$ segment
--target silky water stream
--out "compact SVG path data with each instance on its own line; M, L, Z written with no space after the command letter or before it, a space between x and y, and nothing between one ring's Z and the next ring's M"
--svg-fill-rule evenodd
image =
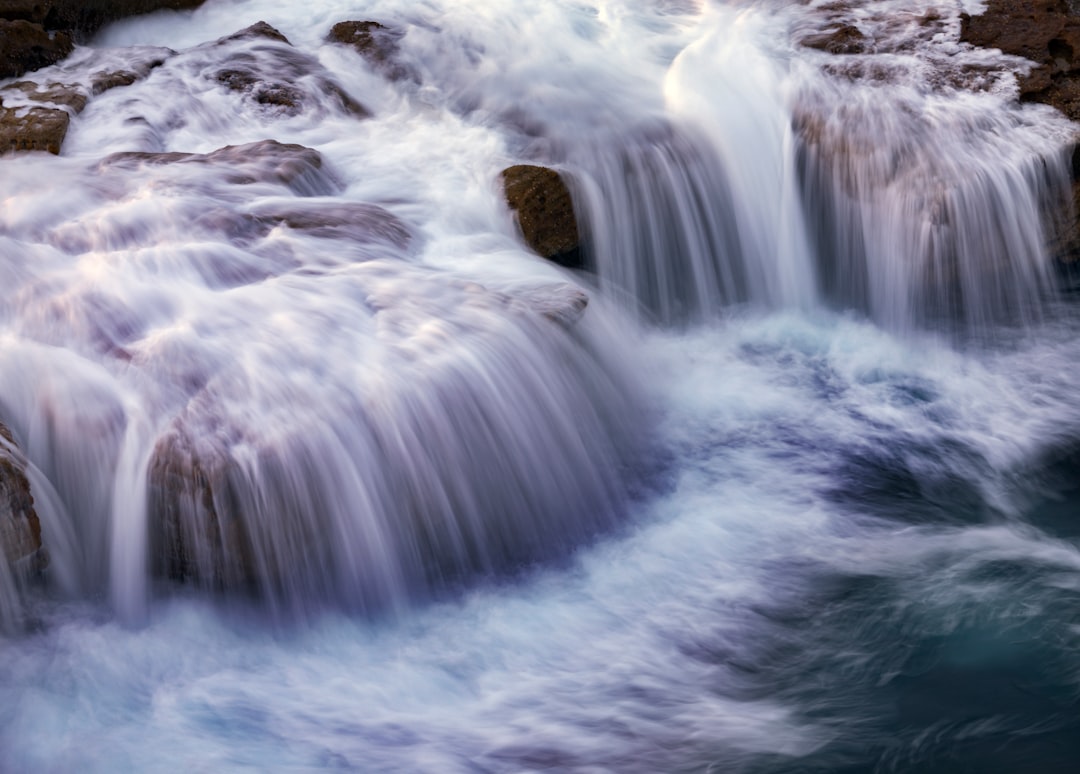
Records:
M1080 327L1068 280L1043 245L1067 192L1071 125L1048 109L1012 102L1017 61L957 43L959 13L979 3L896 0L847 4L652 0L519 2L209 0L200 10L127 19L33 80L89 83L96 72L161 61L141 81L97 95L74 121L61 156L13 155L0 161L0 415L25 453L50 564L39 579L0 565L0 771L427 771L1068 772L1080 758L1080 461ZM500 196L499 171L514 163L545 163L565 173L580 213L587 271L567 272L528 253ZM323 38L336 21L374 18L397 31L394 67L381 69ZM833 24L839 12L875 34L877 53L836 57L799 43ZM289 39L228 36L262 19Z

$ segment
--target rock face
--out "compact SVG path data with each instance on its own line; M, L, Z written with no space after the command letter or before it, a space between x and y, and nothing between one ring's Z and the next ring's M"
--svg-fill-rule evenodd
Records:
M70 54L73 49L73 42L86 39L106 23L123 17L165 9L190 9L201 5L205 0L51 0L0 0L0 78L12 77L56 63Z
M976 46L998 48L1005 53L1026 58L1038 64L1030 74L1019 79L1021 101L1044 103L1056 108L1074 121L1080 120L1080 4L1074 0L1029 0L1020 4L1009 0L988 0L986 11L980 16L961 15L961 40ZM1049 219L1057 224L1048 246L1052 255L1062 263L1075 264L1080 257L1080 225L1074 213L1080 212L1080 145L1076 145L1073 157L1073 213L1049 212Z
M1080 72L1080 14L1068 0L1029 0L1020 4L1009 0L989 0L986 12L979 16L963 15L961 19L961 40L976 46L998 48L1005 53L1030 59L1040 65L1027 76L1020 79L1021 99L1053 105L1074 120L1080 119L1080 83L1076 77Z
M4 425L0 423L0 550L10 566L38 570L43 561L40 522L35 511L29 483L25 473L25 462L14 443L13 437Z
M0 78L16 76L30 70L36 70L55 63L67 57L73 49L73 44L70 36L63 32L49 33L41 25L20 19L15 21L0 20Z
M502 173L506 202L515 213L526 243L541 256L569 268L582 268L583 264L578 227L569 190L557 171L542 166L518 165L505 169Z

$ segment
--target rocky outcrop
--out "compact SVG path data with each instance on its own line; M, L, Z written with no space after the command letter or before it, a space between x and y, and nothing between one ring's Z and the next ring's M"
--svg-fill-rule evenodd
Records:
M25 461L18 449L10 432L4 425L0 423L0 550L9 566L31 570L38 570L44 562L42 546L40 521L34 508L34 503L26 473Z
M74 47L70 36L63 32L50 33L39 24L19 19L14 21L0 20L0 78L12 77L56 63L69 55Z
M1053 105L1074 120L1080 120L1080 83L1076 77L1080 72L1080 10L1067 0L1029 0L1020 4L1009 0L989 0L985 14L974 16L964 14L961 18L961 40L976 46L1000 49L1005 53L1026 58L1038 64L1028 75L1019 79L1021 99Z
M986 11L978 16L963 14L961 18L961 40L976 46L1000 49L1007 54L1023 57L1037 63L1030 73L1018 78L1021 101L1045 103L1057 109L1074 121L1080 121L1080 4L1072 0L1030 0L1021 4L1009 0L988 0ZM1073 156L1073 212L1047 212L1047 220L1056 224L1048 245L1051 254L1062 263L1075 264L1080 257L1080 227L1075 214L1080 211L1080 145L1076 145Z
M0 78L12 77L56 63L70 54L75 42L86 39L106 23L124 17L165 9L191 9L203 4L204 0L0 0Z
M523 236L528 246L543 257L568 268L583 268L583 263L579 232L570 191L557 171L541 166L517 165L503 170L502 177L507 204L516 215Z

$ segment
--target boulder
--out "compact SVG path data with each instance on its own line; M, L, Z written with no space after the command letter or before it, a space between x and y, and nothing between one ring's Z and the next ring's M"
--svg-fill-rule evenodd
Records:
M26 473L26 463L16 445L10 431L0 423L0 550L9 566L26 568L33 570L40 569L44 561L42 546L40 521L34 508L34 503Z
M12 21L0 19L0 78L12 77L56 63L70 54L73 49L73 44L70 36L63 32L50 33L39 24L20 19Z
M547 167L528 165L516 165L503 170L502 177L507 204L515 214L523 236L528 246L543 257L568 268L582 268L583 264L578 226L570 192L559 173Z
M38 107L28 108L9 108L0 103L0 153L11 151L46 151L58 155L70 123L70 114L64 109Z

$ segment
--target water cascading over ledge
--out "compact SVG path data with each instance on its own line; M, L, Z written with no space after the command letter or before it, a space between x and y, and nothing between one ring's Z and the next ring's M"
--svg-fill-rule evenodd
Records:
M254 592L284 618L331 606L364 611L391 610L447 591L475 576L503 574L568 552L618 524L625 505L627 479L644 417L632 380L618 363L619 345L590 316L587 295L567 283L512 283L495 290L418 264L416 229L378 205L342 199L339 182L320 154L308 148L267 141L202 153L121 153L90 165L66 164L71 186L65 208L33 208L51 189L15 159L9 166L26 208L7 211L4 232L26 240L4 267L12 292L3 323L18 334L0 352L0 408L43 474L41 520L55 586L74 595L105 594L129 621L146 614L154 577L169 577L212 591Z
M827 307L866 316L893 332L931 329L968 336L1004 323L1033 324L1058 290L1046 243L1069 199L1071 128L1061 116L1014 104L1012 71L979 50L957 49L958 9L855 5L848 9L794 12L791 45L801 49L798 58L768 34L767 16L720 7L701 25L709 31L675 57L666 76L667 116L584 145L567 160L582 217L586 256L603 289L654 322L679 325L712 319L728 307L747 303L767 309ZM856 20L869 32L861 33L849 21Z

